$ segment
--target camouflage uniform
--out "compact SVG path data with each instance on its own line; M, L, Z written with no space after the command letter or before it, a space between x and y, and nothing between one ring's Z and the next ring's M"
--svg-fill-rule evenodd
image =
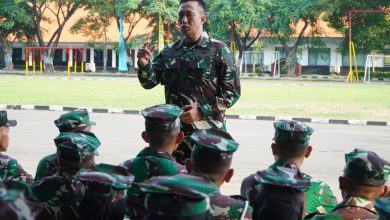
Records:
M194 164L194 157L203 159L209 162L209 165L215 167L221 166L227 160L231 161L234 153L238 148L239 144L233 140L229 134L225 132L213 129L199 131L193 133L192 138L194 143L193 147L192 158ZM235 219L241 219L241 215L245 215L243 219L251 219L252 210L245 198L238 196L230 196L222 195L217 187L212 180L208 180L203 184L209 184L215 188L214 192L210 196L210 201L212 210L211 214L216 220ZM199 175L193 171L193 175Z
M80 204L80 219L91 220L89 219L98 220L122 220L125 216L125 191L130 188L135 176L130 175L123 167L104 164L99 164L91 170L83 170L78 174L77 179L83 183L86 187L85 195Z
M337 204L336 198L328 185L324 182L313 178L306 174L302 173L303 177L311 183L310 187L305 192L303 217L311 213L325 213L333 209ZM275 132L274 141L284 143L292 143L297 146L305 147L309 144L310 136L314 130L308 126L302 123L294 121L282 120L274 123ZM248 199L252 203L255 199L259 191L261 191L262 185L258 180L259 171L245 178L242 183L241 188L241 195ZM269 167L269 169L276 167L288 167L292 165L283 160L279 160Z
M165 219L176 220L186 219L187 220L201 220L212 219L209 213L210 203L209 195L217 190L215 184L209 184L208 178L185 174L179 174L174 176L154 177L144 183L140 184L142 191L146 193L145 202L145 206L148 213L144 219L149 220Z
M191 124L182 124L182 129L188 138L187 141L180 145L175 156L179 163L184 164L184 160L190 157L191 151L191 147L188 141L191 134L197 129L205 129L214 128L225 129L225 110L235 104L240 96L240 83L233 55L226 45L209 37L204 31L199 41L194 45L189 47L183 39L169 45L151 62L144 66L139 66L138 77L141 84L145 89L150 89L161 83L165 88L165 97L166 103L178 105L180 107L196 103L201 111L203 118L202 120Z
M17 160L7 155L0 153L0 177L8 187L15 188L25 187L32 182L32 176L25 171L17 161ZM12 127L17 125L17 124L16 120L8 120L7 113L6 111L0 111L0 127Z
M54 139L57 149L57 153L59 161L59 171L52 176L46 177L33 183L30 187L29 192L30 197L34 200L41 203L45 209L37 218L37 220L46 219L63 220L75 220L79 219L79 204L84 195L85 187L76 177L77 172L82 168L84 163L92 163L96 149L100 146L100 141L91 133L70 133L64 132Z
M1 182L0 184L0 219L9 220L32 220L34 219L33 214L28 205L22 193L18 191L12 190L7 190Z
M381 158L373 152L359 149L355 149L355 150L345 155L346 165L344 169L344 176L349 178L359 185L373 187L377 187L385 185L389 175L390 175L390 163ZM336 206L331 212L321 216L319 215L311 219L322 220L338 219L342 220L359 219L376 219L379 217L377 212L374 207L374 202L361 197L346 196L341 203Z
M170 175L174 175L184 171L184 167L176 162L170 153L149 146L145 148L133 159L125 161L120 165L127 169L129 173L135 176L134 183L140 183L155 176ZM180 120L178 118L182 111L177 106L164 104L151 107L143 110L142 113L145 119L145 123L152 123L160 129L170 128L171 126L178 127L180 126ZM141 219L145 215L144 200L144 196L137 184L135 184L127 191L127 201L128 213L131 219Z
M60 132L69 132L74 131L78 129L81 130L89 126L95 125L95 122L90 121L89 115L87 109L77 109L75 110L61 115L59 119L55 120L54 122L56 126ZM39 161L37 168L36 174L34 180L36 181L42 179L43 177L50 176L54 175L58 170L57 154L55 153L46 156Z
M381 198L376 200L374 204L375 209L376 209L379 214L379 220L389 220L390 218L390 197L386 197L388 198Z

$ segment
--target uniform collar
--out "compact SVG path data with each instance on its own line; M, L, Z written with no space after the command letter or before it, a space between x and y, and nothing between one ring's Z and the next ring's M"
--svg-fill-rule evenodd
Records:
M167 152L163 151L159 151L153 147L145 147L137 156L145 157L146 156L153 156L160 157L168 159L172 161L175 161L172 155L171 155Z
M378 215L378 214L374 207L374 202L371 201L361 197L355 197L349 196L351 197L346 197L339 205L338 204L334 210L346 207L356 207L364 209Z
M190 48L201 47L203 48L208 46L207 45L210 40L210 38L208 34L204 31L201 36L200 40L193 46ZM186 44L184 37L183 37L178 48L176 49L184 48L182 47L187 47Z

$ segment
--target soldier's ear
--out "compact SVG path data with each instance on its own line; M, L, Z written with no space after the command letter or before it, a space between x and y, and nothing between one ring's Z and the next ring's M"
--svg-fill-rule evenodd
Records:
M346 189L347 183L347 179L345 177L341 176L339 178L339 189L342 191Z
M178 145L183 141L184 137L184 132L180 131L182 132L179 132L178 136L177 134L176 142Z
M191 173L192 169L191 168L191 159L187 158L185 161L185 165L187 172L187 173Z
M381 194L380 197L387 197L390 189L389 190L389 186L385 185Z
M206 20L206 15L204 14L202 15L201 16L201 23L204 24Z
M224 181L228 183L228 181L229 183L234 174L234 169L229 169L226 174L224 178Z
M147 143L149 143L149 139L147 134L146 131L143 131L141 135L143 140Z
M276 156L277 155L279 155L277 147L275 143L272 143L271 147L272 151L272 154Z
M305 153L305 158L308 158L310 156L313 149L312 146L308 146Z

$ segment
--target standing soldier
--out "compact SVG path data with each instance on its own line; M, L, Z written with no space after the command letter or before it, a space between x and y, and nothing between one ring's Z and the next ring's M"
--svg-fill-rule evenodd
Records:
M76 110L66 113L60 116L60 118L54 121L55 125L59 130L59 132L91 132L91 126L96 124L90 120L89 115L87 109L76 109ZM36 174L34 180L36 181L42 179L43 177L50 176L56 173L58 170L59 165L58 164L57 154L55 153L46 156L40 160L37 169Z
M172 153L182 141L184 135L180 130L180 121L179 117L182 112L182 110L175 105L163 104L144 109L141 113L145 119L145 130L142 134L142 138L150 145L145 148L133 159L124 162L120 165L127 169L129 173L135 176L135 183L140 183L154 176L167 175L173 175L186 170L183 166L177 163L172 156ZM127 199L127 203L128 213L131 219L142 219L145 214L144 201L144 196L137 184L135 184L128 190Z
M304 161L304 159L309 157L312 151L312 146L309 145L310 137L314 130L310 127L300 122L291 120L282 120L274 122L275 134L273 139L274 143L271 145L272 151L276 161L271 167L282 166L280 167L294 165L299 170ZM311 184L309 188L305 193L304 208L303 216L313 213L325 213L333 209L337 203L336 198L333 194L329 186L324 181L317 180L306 174L303 174L306 179L310 180ZM242 183L241 188L241 194L245 197L252 203L255 199L259 191L261 191L262 183L258 181L256 177L258 172L245 178Z
M7 155L0 153L0 179L2 179L7 186L7 187L16 188L20 189L25 187L33 181L32 176L25 171L17 161L17 160ZM7 151L9 144L9 133L10 127L13 127L17 125L17 120L9 120L7 116L7 111L0 111L0 152Z
M178 105L185 111L180 118L183 123L182 130L187 137L179 147L174 156L179 163L184 164L185 159L190 157L192 149L190 138L191 134L197 129L204 129L215 128L226 130L225 121L225 110L235 104L240 96L240 83L233 54L231 52L225 44L209 37L206 32L203 32L203 25L206 20L206 3L202 0L181 0L178 12L178 22L184 38L168 46L162 51L151 62L154 47L149 50L146 43L139 51L137 55L139 68L138 77L141 84L145 89L150 89L160 84L165 86L165 95L166 103Z
M130 188L133 182L134 177L126 171L124 167L105 164L99 164L90 170L83 170L78 174L77 179L84 183L86 188L85 195L80 204L80 220L123 220L125 216L126 205L125 198L126 190Z
M200 131L195 132L192 136L194 143L191 159L186 160L187 171L193 175L205 177L206 179L205 184L209 185L214 189L212 195L210 195L210 201L213 212L211 213L214 218L220 220L225 220L235 219L239 220L244 219L252 219L251 214L252 210L245 198L238 196L227 196L220 193L219 189L224 182L229 182L232 176L234 171L231 167L231 165L233 154L238 148L239 144L233 140L229 133L213 129Z
M209 195L215 191L215 189L209 182L207 178L191 175L183 174L179 174L174 176L165 176L155 177L141 184L141 190L146 193L145 202L145 207L148 213L143 220L210 220L214 219L210 214L210 200Z
M30 187L29 194L32 199L42 204L45 209L36 219L39 220L79 220L79 205L84 195L85 189L84 185L78 180L76 179L76 175L80 170L81 168L90 169L94 167L95 162L94 158L95 152L100 145L100 141L93 134L77 133L70 133L64 132L54 139L57 149L59 169L53 176L49 176L33 183Z
M343 201L339 204L330 212L324 215L315 216L313 219L318 220L339 219L343 220L366 219L378 219L378 212L374 207L374 203L375 199L386 196L389 191L389 187L386 183L390 174L390 163L386 161L373 152L359 149L355 149L355 150L345 155L346 164L344 170L344 175L339 178L339 187L342 193Z

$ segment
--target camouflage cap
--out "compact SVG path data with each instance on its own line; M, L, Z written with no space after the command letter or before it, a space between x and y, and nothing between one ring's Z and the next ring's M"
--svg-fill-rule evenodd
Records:
M289 144L306 146L309 144L311 134L314 132L314 129L301 122L296 121L292 120L278 120L280 121L275 121L274 124L275 134L273 140L277 143L287 143Z
M185 174L180 174L173 176L161 176L152 178L140 184L141 190L146 193L145 207L151 213L157 213L161 215L178 216L190 216L205 213L210 207L209 194L214 193L216 189L216 185L204 184L204 178L202 177Z
M202 130L194 132L191 137L194 143L193 150L193 154L201 154L212 158L220 157L226 157L226 156L231 158L233 154L238 148L239 144L235 141L233 139L229 133L215 129L210 129L206 130Z
M0 113L0 127L13 127L17 125L17 121L15 120L9 120L7 116L7 111L3 110L1 110Z
M85 132L79 132L75 133L71 132L62 132L54 139L57 149L57 155L62 159L75 162L82 162L91 159L95 152L101 144L97 137L93 133Z
M375 200L374 205L375 208L379 214L379 220L389 220L390 218L390 197L385 197L387 198L380 198Z
M95 122L90 121L89 115L87 110L85 109L77 109L75 110L67 113L60 116L60 118L54 121L55 124L58 128L60 132L67 132L75 129L79 127L84 127L91 126L95 125Z
M383 186L386 182L390 173L390 163L380 157L376 153L369 151L360 149L356 149L349 153L345 154L346 165L344 169L344 174L352 179L358 183L367 186Z
M310 180L304 177L302 173L298 170L294 164L285 163L285 166L272 166L266 170L260 171L257 172L254 177L256 181L260 183L279 186L293 188L297 189L301 191L305 191L309 188L311 184Z
M146 124L147 123L151 123L153 125L163 129L170 129L174 127L178 127L180 126L180 122L179 118L183 110L181 110L178 106L169 104L161 104L155 106L149 107L141 111L141 113L145 119Z
M120 190L129 189L134 181L134 176L129 173L124 167L111 165L102 163L97 165L91 170L81 170L77 177L79 180L87 185L96 184L109 189Z

